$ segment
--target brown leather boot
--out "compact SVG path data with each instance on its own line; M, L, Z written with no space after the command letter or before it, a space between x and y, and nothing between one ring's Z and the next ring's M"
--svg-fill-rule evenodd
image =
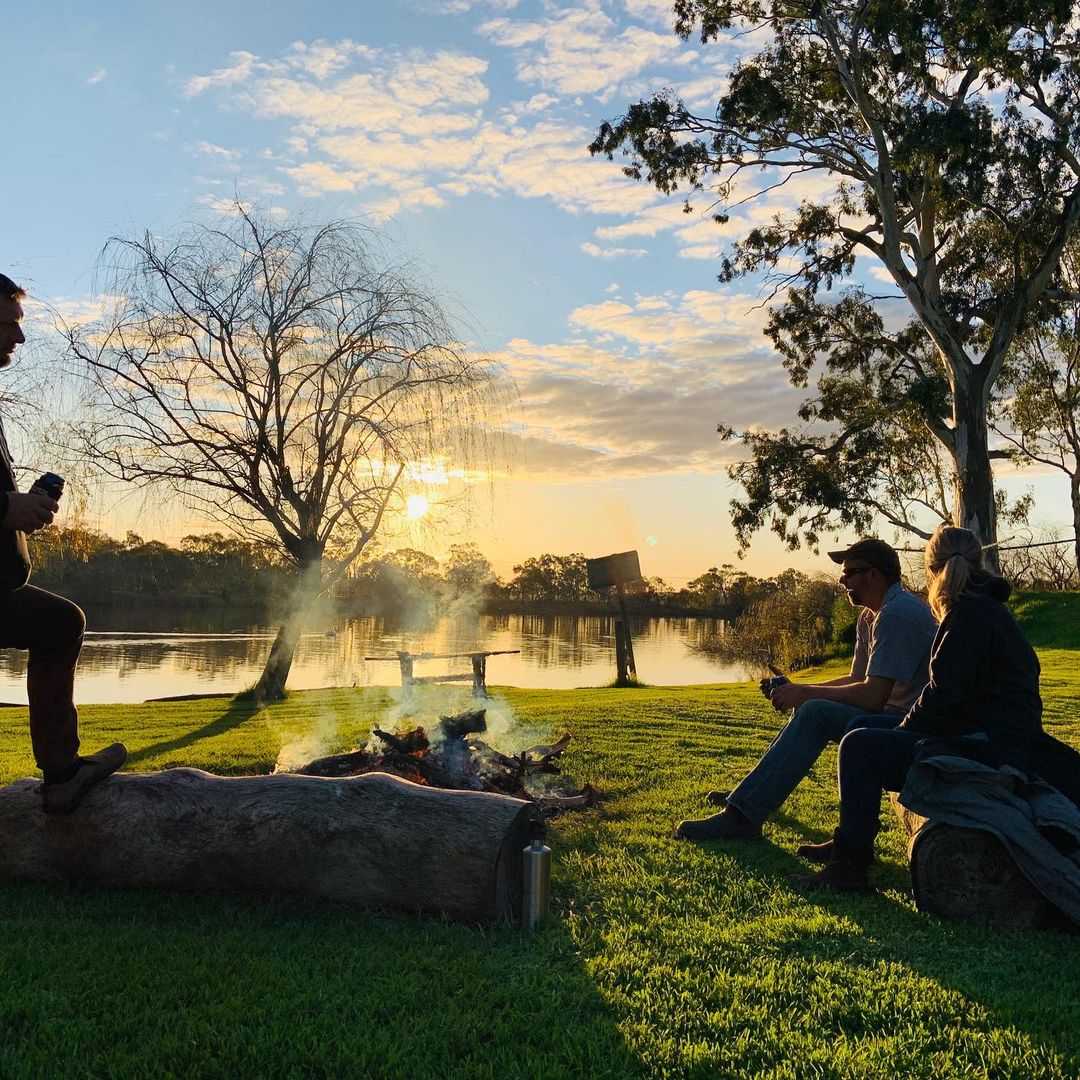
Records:
M828 863L832 853L833 843L831 839L817 844L808 843L799 845L796 849L795 854L813 863L822 864Z
M69 779L60 783L46 783L41 786L42 808L46 814L70 814L79 806L86 794L91 788L111 775L125 763L127 756L126 747L119 742L91 755L78 758L76 770Z
M673 834L675 838L693 840L742 840L759 841L763 839L761 826L753 822L734 807L729 806L721 812L700 820L683 820L676 826Z
M814 845L809 843L800 845L794 850L796 855L813 863L824 864L828 862L832 852L833 842L831 839Z
M846 843L834 832L829 858L821 871L811 875L799 875L793 878L793 883L800 891L813 892L828 889L851 893L863 893L873 891L869 881L868 869L873 857L872 849L856 848Z

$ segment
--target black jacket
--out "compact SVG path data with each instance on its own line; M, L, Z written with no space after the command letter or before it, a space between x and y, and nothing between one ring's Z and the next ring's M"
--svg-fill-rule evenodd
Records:
M928 684L899 726L942 738L984 732L992 737L1008 732L1040 732L1042 706L1038 685L1040 665L1032 648L1004 603L1012 589L1006 580L988 576L952 607L940 623L931 650Z
M929 739L945 741L953 751L995 767L1007 764L1046 781L1080 806L1080 753L1042 731L1042 704L1038 685L1040 668L1037 656L1004 603L1012 589L1004 579L987 576L969 595L959 600L941 622L931 649L929 682L899 727L926 733ZM958 737L985 732L985 743Z

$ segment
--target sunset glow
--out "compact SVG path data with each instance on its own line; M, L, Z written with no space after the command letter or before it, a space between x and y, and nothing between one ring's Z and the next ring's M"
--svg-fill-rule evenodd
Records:
M69 318L99 308L92 271L105 239L127 225L164 231L194 216L227 212L237 199L324 221L352 217L383 231L395 260L415 264L457 317L467 350L499 362L514 381L514 402L499 419L502 456L466 477L459 462L414 466L416 486L474 485L476 508L455 539L476 542L501 571L539 552L641 550L645 571L676 582L738 557L728 503L738 492L725 470L741 451L716 435L720 420L740 430L789 426L802 399L762 332L768 318L760 281L717 285L718 254L757 221L797 207L813 181L793 181L772 191L766 204L735 203L726 227L713 222L707 198L684 214L683 201L626 179L621 166L585 149L599 125L655 86L677 87L690 109L709 115L721 85L717 70L739 54L738 42L691 50L672 31L671 2L515 4L498 0L399 0L365 7L363 19L333 0L253 19L251 6L193 2L179 19L148 7L136 29L118 6L57 15L55 5L24 6L17 15L20 48L7 58L6 75L22 103L7 120L10 145L35 147L63 116L65 157L80 163L76 201L70 173L29 152L5 178L5 270L29 287L28 322L39 304ZM106 487L92 493L84 517L117 536L129 529L168 541L216 528L165 495L146 501ZM1011 496L1032 489L1038 522L1060 519L1069 494L1059 475L1003 464L998 479ZM741 567L756 573L821 566L820 559L761 530ZM15 459L29 464L34 450L9 423ZM421 495L409 501L404 520L425 518L428 504ZM860 262L851 278L870 273Z
M429 503L426 497L422 495L412 495L407 499L406 512L406 517L410 520L417 520L424 517L429 511Z

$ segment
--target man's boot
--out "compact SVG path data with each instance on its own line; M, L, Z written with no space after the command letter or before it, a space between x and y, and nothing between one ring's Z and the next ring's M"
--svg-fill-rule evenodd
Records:
M710 805L722 808L726 807L728 798L731 794L731 790L711 790L706 794L705 801Z
M803 844L798 846L795 851L796 855L816 864L826 864L831 856L833 845L832 839L816 844Z
M867 870L873 858L872 848L857 848L845 843L838 833L834 833L828 860L819 872L809 875L798 875L793 878L793 883L800 891L813 892L828 889L844 892L859 893L872 891ZM818 848L826 845L812 845Z
M753 822L733 806L729 806L721 812L699 820L683 820L676 826L673 834L675 838L691 840L742 840L759 841L763 839L761 826Z
M827 864L831 856L834 843L831 839L817 844L801 844L796 849L795 854L811 862L819 864Z
M79 805L89 790L112 774L123 765L127 757L127 751L123 744L116 743L90 756L78 758L76 764L70 769L67 777L57 782L47 777L41 788L42 808L46 814L71 814Z

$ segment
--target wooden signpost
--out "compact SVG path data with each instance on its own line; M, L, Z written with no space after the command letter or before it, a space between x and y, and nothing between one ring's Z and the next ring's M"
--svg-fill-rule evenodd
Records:
M589 587L597 591L614 588L618 602L621 618L615 620L616 670L616 686L626 686L637 679L637 673L626 603L626 587L642 580L638 552L634 550L586 560L586 565Z

